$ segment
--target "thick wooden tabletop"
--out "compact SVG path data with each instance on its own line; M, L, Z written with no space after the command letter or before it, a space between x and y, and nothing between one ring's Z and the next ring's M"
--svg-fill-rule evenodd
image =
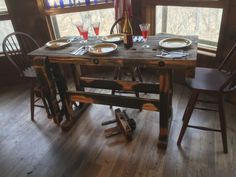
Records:
M163 66L172 68L181 67L187 68L191 68L195 67L196 63L197 55L197 50L198 36L179 36L167 34L159 34L155 36L149 36L147 42L151 47L147 49L142 48L143 43L134 43L134 46L130 49L125 49L122 43L118 45L118 50L105 56L96 56L89 53L82 55L73 55L69 53L83 45L78 41L72 42L71 45L63 49L57 50L53 50L49 49L44 46L28 54L34 56L38 56L47 57L50 62L59 63L77 63L83 65L107 65L114 66L137 65L153 67L163 67ZM188 56L176 59L170 58L162 58L155 55L162 53L161 52L162 48L159 45L159 41L170 37L183 37L191 40L192 44L188 47L181 50L188 53ZM93 41L91 40L85 45L93 45Z

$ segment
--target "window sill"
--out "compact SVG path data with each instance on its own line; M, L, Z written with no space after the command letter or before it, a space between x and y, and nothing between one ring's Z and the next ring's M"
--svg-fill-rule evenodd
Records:
M211 57L216 57L217 49L217 48L209 46L209 47L199 45L198 48L198 54L200 54Z
M214 52L205 51L201 50L198 49L198 54L204 55L209 57L214 58L216 57L216 53Z
M5 57L4 53L2 52L0 52L0 58Z

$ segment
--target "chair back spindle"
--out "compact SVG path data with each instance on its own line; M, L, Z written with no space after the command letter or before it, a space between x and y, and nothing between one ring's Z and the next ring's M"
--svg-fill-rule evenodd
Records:
M229 52L218 67L219 71L224 72L229 76L226 80L222 85L220 89L220 91L226 92L233 91L236 89L235 87L236 83L236 43L235 43Z
M229 73L230 75L233 71L234 73L234 71L236 67L236 59L235 61L236 55L236 42L231 49L223 60L220 64L218 68L221 71L225 71Z

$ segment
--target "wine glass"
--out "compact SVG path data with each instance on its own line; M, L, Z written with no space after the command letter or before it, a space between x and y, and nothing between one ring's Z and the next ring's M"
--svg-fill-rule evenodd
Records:
M75 24L77 29L79 32L80 36L84 37L81 39L84 39L79 42L81 43L87 43L88 41L88 30L89 26L88 25L83 23L84 22L76 22Z
M96 42L100 41L98 40L99 38L99 32L100 22L93 22L92 25L94 31L97 39Z
M88 32L89 26L84 24L82 28L80 28L82 35L84 40L80 42L84 43L87 43L88 39Z
M79 32L81 39L82 39L83 34L82 30L83 32L83 26L84 26L83 22L79 21L75 22L74 24Z
M140 24L139 26L141 30L144 42L144 45L141 47L145 48L149 48L150 47L147 43L146 45L148 33L150 28L150 24L143 23L145 24Z

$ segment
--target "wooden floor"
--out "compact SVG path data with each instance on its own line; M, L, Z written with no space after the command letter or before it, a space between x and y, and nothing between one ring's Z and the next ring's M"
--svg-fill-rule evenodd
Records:
M174 115L170 131L170 137L167 151L157 150L157 139L159 131L159 113L131 109L127 109L128 115L136 120L137 127L134 133L134 138L132 142L128 143L122 135L106 139L104 136L104 127L100 126L102 121L114 118L114 113L108 106L96 105L92 105L83 115L76 124L72 130L66 133L54 124L52 120L47 119L45 111L36 107L35 122L30 121L29 92L28 86L19 85L14 87L0 88L0 177L7 177L97 177L183 177L236 177L236 106L226 103L228 140L229 153L224 155L222 145L220 133L206 132L193 129L188 129L184 138L182 147L178 148L176 144L182 123L183 112L190 94L189 90L180 85L175 85L174 92ZM198 123L215 127L219 127L217 113L213 112L194 111L192 123Z

